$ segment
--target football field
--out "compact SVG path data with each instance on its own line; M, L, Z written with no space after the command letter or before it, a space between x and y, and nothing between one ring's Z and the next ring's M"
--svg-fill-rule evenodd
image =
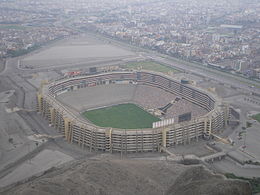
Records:
M150 128L152 127L152 123L160 120L160 119L147 112L141 108L134 104L133 104L127 103L129 104L122 104L109 107L102 108L94 110L87 111L83 113L83 116L93 123L94 124L98 126L105 127L119 128L126 129L133 129Z

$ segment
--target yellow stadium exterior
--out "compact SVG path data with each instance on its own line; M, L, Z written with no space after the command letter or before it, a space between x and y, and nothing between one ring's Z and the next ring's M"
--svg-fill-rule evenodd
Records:
M63 134L67 141L76 143L83 148L87 148L91 151L102 151L128 153L131 152L145 152L154 151L180 144L189 144L191 140L195 140L204 135L209 135L222 129L226 126L229 115L229 110L228 106L223 104L219 98L207 91L201 90L196 87L182 84L171 77L160 73L145 71L113 71L115 72L98 73L94 75L80 75L75 77L58 79L42 86L37 95L37 100L38 104L37 108L39 113L48 120L50 124L56 128L59 132ZM179 96L206 109L208 112L206 115L195 118L190 121L179 123L175 123L165 127L145 129L119 129L98 127L91 123L76 116L71 110L56 99L57 94L75 90L89 86L110 84L116 81L132 83L157 87Z

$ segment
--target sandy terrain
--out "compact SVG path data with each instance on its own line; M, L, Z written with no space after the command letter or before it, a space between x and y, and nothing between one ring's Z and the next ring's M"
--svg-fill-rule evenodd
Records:
M241 94L241 92L231 88L229 86L225 86L218 83L208 82L201 82L203 83L199 83L198 86L199 86L206 89L211 88L215 88L215 92L218 96L223 98L235 96L236 95Z
M194 194L192 195L206 194L217 195L221 194L238 195L245 195L250 194L250 187L248 183L242 181L226 180L221 176L212 174L200 166L192 166L190 167L165 161L128 160L113 160L103 159L101 160L87 160L75 163L74 165L61 168L49 172L45 175L25 183L12 188L2 193L6 195L30 195L34 194L41 195L55 195L59 194L66 195L72 194L85 195L133 195L171 195L169 194L187 195Z
M20 61L20 66L23 68L35 68L52 67L68 65L75 65L85 63L90 66L94 66L87 63L102 60L106 60L119 59L123 58L132 57L136 55L135 53L113 45L112 44L86 35L81 37L76 38L72 38L56 44L50 47L45 48L29 55Z
M62 59L76 59L97 58L116 57L123 56L127 56L132 54L132 53L114 46L110 45L74 45L72 46L56 46L49 49L36 54L26 58L24 61L43 60L47 59L51 60Z
M4 177L0 179L0 187L4 187L11 184L28 178L43 172L53 167L58 166L64 163L72 160L73 158L65 154L58 151L44 150L38 154L38 155L26 162L25 162L19 166L13 171Z

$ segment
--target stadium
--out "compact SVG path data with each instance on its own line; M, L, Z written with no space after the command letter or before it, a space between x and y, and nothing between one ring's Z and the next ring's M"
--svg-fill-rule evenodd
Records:
M160 73L142 70L138 71L115 70L106 72L98 72L91 74L82 74L74 76L60 78L43 84L37 95L37 110L42 116L48 120L50 124L63 134L68 142L77 144L83 148L89 148L90 151L96 151L119 152L124 153L157 151L180 144L187 144L194 140L198 141L200 137L213 135L226 126L229 115L229 110L228 106L223 104L219 98L215 95L191 85L182 83L176 80L171 76Z

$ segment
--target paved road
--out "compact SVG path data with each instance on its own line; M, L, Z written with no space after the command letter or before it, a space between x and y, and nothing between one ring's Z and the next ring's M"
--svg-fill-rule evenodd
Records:
M243 100L243 96L239 96L229 97L224 100L228 102L234 106L240 109L240 125L236 129L232 131L228 131L228 134L224 134L236 143L232 146L219 143L215 144L220 148L238 161L243 162L247 160L260 161L260 123L254 122L252 126L246 130L243 130L242 127L246 127L246 122L250 120L247 116L247 113L251 111L256 111L260 112L260 106L252 104ZM218 171L224 173L228 172L236 174L237 176L252 177L260 177L260 166L251 167L248 165L243 166L239 164L228 158L226 160L219 162L214 162L211 166ZM239 138L239 132L243 132L240 140ZM246 145L245 150L241 147Z
M96 35L101 38L108 40L124 48L127 46L136 51L141 52L140 54L145 58L154 60L177 68L182 69L188 72L208 78L213 79L221 83L225 83L226 84L231 85L240 89L245 93L250 93L254 92L256 93L260 93L260 88L254 87L256 88L251 88L252 85L259 85L260 87L260 82L253 81L251 80L234 75L226 73L196 64L187 62L165 55L149 50L140 48L124 43L111 39ZM8 59L6 65L6 69L1 74L5 73L5 72L9 73L18 72L22 73L23 72L29 72L34 73L40 71L44 71L50 68L43 68L38 70L36 69L19 69L19 61L22 57L17 57L19 58ZM104 65L108 65L119 64L123 62L120 60L112 60L109 62L102 61L98 62L93 62L95 63ZM65 67L63 67L55 66L51 69L61 69ZM70 66L75 67L74 63L65 65L68 67ZM86 65L79 63L77 67L83 67Z
M99 38L108 40L114 44L121 46L124 48L130 48L138 52L145 57L145 58L154 60L186 71L195 74L200 75L204 77L216 80L222 83L225 83L236 87L242 89L245 93L248 92L255 92L260 93L260 86L260 81L258 82L254 81L241 77L209 68L205 66L196 64L194 63L188 62L156 52L148 49L140 48L136 46L128 44L127 43L105 37L101 35L95 35L91 34L91 35ZM252 85L258 85L259 87L259 88L251 88Z
M210 168L217 170L218 172L225 173L233 173L237 176L248 177L250 178L255 177L259 177L260 175L260 168L245 167L241 166L234 162L227 159L225 160L219 161L214 163Z
M152 59L162 63L167 64L171 66L179 68L192 73L195 74L218 81L218 82L228 84L228 85L236 87L240 89L244 92L256 92L260 93L260 88L251 88L252 85L259 85L260 87L260 83L255 82L247 79L242 78L232 75L222 72L212 69L210 70L209 68L194 64L190 63L184 63L178 62L173 58L171 59L170 57L164 58L159 56L153 55L148 57L152 58Z
M2 138L8 140L8 137L13 137L15 143L18 142L23 146L15 147L6 155L2 152L8 150L10 143L5 144L1 150L0 154L1 158L0 173L0 178L1 178L15 170L20 165L25 162L37 155L42 150L37 150L35 142L26 138L30 134L44 134L57 135L58 131L50 127L47 121L43 120L42 117L35 112L30 112L20 111L13 114L4 114L10 118L9 127L4 129L6 133L6 138ZM2 86L1 87L15 90L15 94L9 102L10 105L21 108L25 108L35 110L36 106L36 94L37 90L34 86L29 83L25 77L33 73L42 72L37 70L21 70L17 68L19 58L13 58L7 60L6 66L4 70L0 73L1 80L4 80L6 82L1 82ZM75 159L80 159L88 157L92 157L97 155L97 153L92 153L86 149L82 149L75 145L67 143L62 139L53 140L44 146L44 148L48 148L51 150L56 150L66 154L70 156ZM18 120L11 115L19 115L19 120L24 121L27 125L28 130L24 130L22 126L19 126L19 137L15 134L14 136L14 127L18 125ZM0 112L4 112L6 106L2 104ZM4 127L1 125L0 130L2 131ZM0 120L3 120L3 117L0 117ZM25 131L30 133L24 133Z

